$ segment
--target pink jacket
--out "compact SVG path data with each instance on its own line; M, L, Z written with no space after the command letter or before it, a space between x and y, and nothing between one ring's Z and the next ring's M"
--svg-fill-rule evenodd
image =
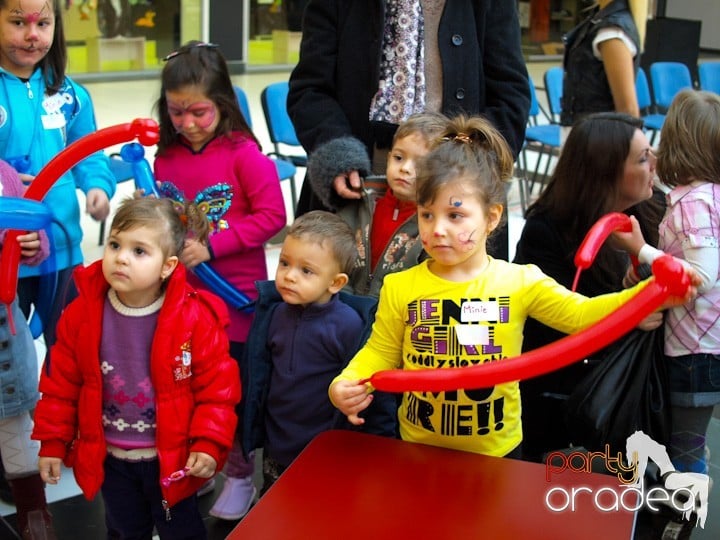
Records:
M178 200L193 199L206 214L211 225L209 243L213 256L209 264L234 287L253 299L257 297L254 285L255 281L267 279L264 244L286 225L285 206L276 168L273 162L261 152L256 143L239 133L234 133L233 139L223 136L216 137L197 153L184 144L179 143L167 148L163 154L156 157L154 164L156 180L167 183L161 190L162 195ZM252 318L250 314L232 311L228 334L231 341L245 342ZM195 286L205 288L200 282L192 280Z
M180 264L169 280L164 303L159 314L150 360L151 377L156 397L157 427L156 438L161 478L184 467L190 452L202 451L216 458L218 472L222 469L232 442L237 420L235 406L240 400L240 381L236 362L229 356L226 332L227 311L221 300L211 294L195 291L186 283L185 269ZM51 350L50 359L41 376L40 389L42 396L36 408L33 438L41 441L40 456L61 457L67 466L73 467L75 477L86 498L93 499L104 481L103 463L107 452L102 421L102 378L99 355L103 309L108 287L102 273L102 260L87 267L76 269L74 276L80 294L65 310L58 324L57 342ZM189 477L162 489L164 497L170 506L195 493L205 479ZM192 376L176 382L173 369L181 355L181 347L189 343L192 356Z

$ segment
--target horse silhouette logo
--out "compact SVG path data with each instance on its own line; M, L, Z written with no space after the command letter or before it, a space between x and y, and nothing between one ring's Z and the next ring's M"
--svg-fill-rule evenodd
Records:
M668 455L665 446L657 442L641 431L637 431L626 440L626 455L629 465L636 466L636 486L641 487L644 474L648 464L648 459L652 460L659 468L666 490L673 493L687 493L688 499L682 509L684 519L690 520L694 510L697 516L696 524L703 528L708 513L709 476L705 474L676 471Z

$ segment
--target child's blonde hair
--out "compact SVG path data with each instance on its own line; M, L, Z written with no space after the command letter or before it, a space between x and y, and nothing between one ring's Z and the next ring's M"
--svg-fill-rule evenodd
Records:
M688 184L695 180L720 183L720 95L706 91L686 89L679 92L673 100L668 110L661 133L661 138L657 153L657 172L660 179L664 184L671 187Z
M315 210L302 215L294 220L286 236L308 241L329 247L335 261L343 273L350 275L354 267L357 256L357 249L354 234L349 225L339 216L328 211Z
M448 120L446 127L427 155L418 163L417 184L417 201L420 206L432 203L441 188L451 182L464 181L474 188L479 200L487 211L491 205L498 204L504 206L506 198L506 184L512 177L514 166L514 158L506 141L496 128L487 120L481 117L467 117L462 115Z
M406 120L399 125L394 135L392 145L394 147L397 141L406 137L416 134L420 134L430 146L447 126L449 120L445 115L435 112L422 112L411 115Z
M129 198L122 201L112 221L111 231L125 231L144 226L150 228L156 229L161 232L161 248L165 257L181 255L187 235L191 233L194 238L204 243L207 239L210 228L207 218L194 203L187 203L183 206L168 199L164 198L145 197L140 199Z

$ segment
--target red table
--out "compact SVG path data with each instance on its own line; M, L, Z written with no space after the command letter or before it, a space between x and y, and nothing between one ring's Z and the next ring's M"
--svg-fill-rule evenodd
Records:
M317 436L267 493L229 535L228 539L269 540L374 539L497 539L600 540L631 539L633 532L635 513L625 510L602 512L593 503L594 496L585 492L577 496L576 511L553 512L546 506L546 495L550 489L580 487L596 491L603 487L613 487L618 491L618 481L613 477L599 474L564 472L547 479L545 465L450 450L348 431L328 431ZM563 505L563 495L555 494L551 499L553 506ZM629 506L635 505L634 497L626 497Z

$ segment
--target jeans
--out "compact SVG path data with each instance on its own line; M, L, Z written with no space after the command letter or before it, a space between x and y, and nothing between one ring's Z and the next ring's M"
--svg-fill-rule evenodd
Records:
M720 403L720 355L698 353L690 355L675 357L666 357L668 368L671 401L672 405L684 407L703 407L712 406Z

